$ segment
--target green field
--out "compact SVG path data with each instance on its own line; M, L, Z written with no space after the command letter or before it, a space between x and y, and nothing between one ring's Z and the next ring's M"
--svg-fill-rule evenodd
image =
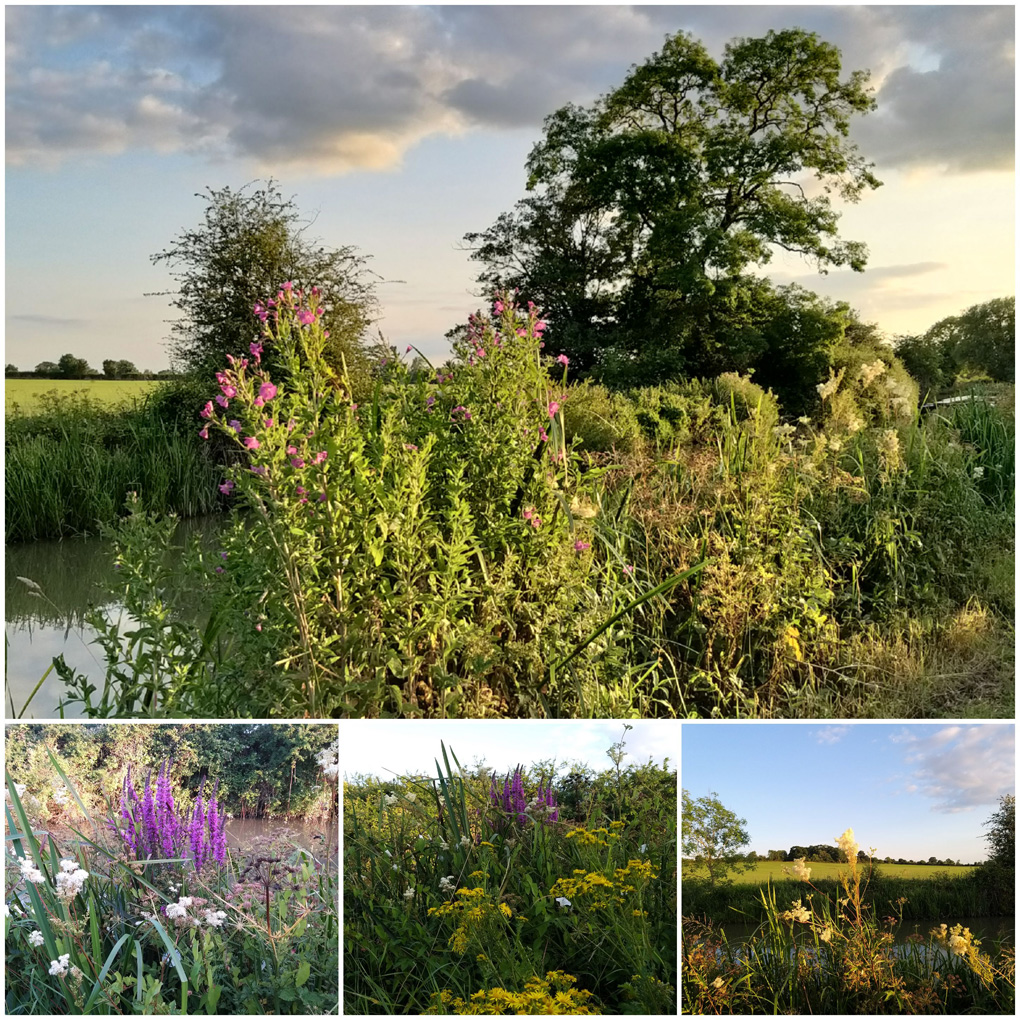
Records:
M962 877L974 871L972 866L911 865L886 864L876 862L876 866L884 876L892 878L925 879L939 873L946 873L953 877ZM791 863L777 862L759 862L746 872L731 874L736 884L762 885L771 880L775 882L794 877L783 870L792 868ZM811 879L837 879L841 870L846 870L846 864L807 862L811 872ZM866 865L862 870L867 874Z
M76 394L87 396L90 400L110 406L128 404L160 385L158 380L118 380L6 379L5 384L5 413L33 413L42 407L41 395L54 391L61 396Z

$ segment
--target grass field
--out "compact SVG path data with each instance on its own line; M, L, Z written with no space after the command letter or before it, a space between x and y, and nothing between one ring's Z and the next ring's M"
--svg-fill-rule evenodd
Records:
M962 877L971 873L974 869L970 866L912 865L883 864L876 861L876 865L884 876L892 878L925 879L939 873L946 873L953 877ZM790 869L793 865L782 862L758 862L751 870L731 876L736 884L764 885L769 881L781 881L791 877L784 869ZM837 879L841 869L845 871L847 866L843 864L815 862L808 862L812 879Z
M42 407L40 399L41 394L56 391L61 397L73 394L85 395L91 400L110 406L128 404L158 386L158 380L108 380L6 379L5 384L5 413L21 412L30 415Z

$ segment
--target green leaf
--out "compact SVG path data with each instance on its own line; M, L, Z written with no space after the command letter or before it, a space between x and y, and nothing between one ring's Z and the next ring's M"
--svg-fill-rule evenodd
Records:
M307 981L309 977L311 969L311 964L307 961L303 961L299 966L295 979L295 983L297 987L302 987Z

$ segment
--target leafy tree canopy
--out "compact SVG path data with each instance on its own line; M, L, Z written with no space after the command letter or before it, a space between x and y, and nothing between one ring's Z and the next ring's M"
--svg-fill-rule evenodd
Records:
M692 798L687 790L682 791L681 847L684 857L691 860L695 869L705 868L711 885L726 881L728 873L744 871L750 867L740 849L749 843L750 838L745 826L747 822L723 806L716 793L697 799Z
M181 232L170 247L150 257L154 264L168 264L179 287L171 303L182 315L172 326L171 353L179 367L208 377L226 364L226 355L247 354L250 343L258 338L262 329L253 312L256 303L272 298L286 280L305 290L317 285L322 292L323 321L330 334L329 360L338 368L344 359L353 378L367 376L366 336L377 307L366 258L350 246L330 250L305 236L308 223L303 223L292 198L283 197L275 180L248 184L238 190L209 188L198 196L206 201L204 220L198 227ZM267 350L265 360L274 365L273 353Z
M862 271L867 257L863 244L838 238L832 193L852 202L880 183L848 138L850 118L874 108L863 70L841 77L840 51L811 33L795 29L730 42L720 63L684 32L668 38L662 50L632 70L621 86L585 109L569 104L546 119L544 136L527 160L529 195L484 232L466 235L486 286L515 287L542 306L550 322L549 353L567 353L577 369L605 377L607 361L619 366L639 360L651 347L660 378L672 374L716 374L766 363L771 339L762 326L774 313L765 306L777 293L747 271L769 262L775 246L805 256L823 271L835 265Z
M1000 799L999 808L989 819L986 825L988 832L985 838L989 845L989 860L1011 870L1015 867L1015 795L1006 795Z
M56 367L57 374L64 378L71 379L80 379L88 377L91 373L90 366L86 360L68 353L61 356Z

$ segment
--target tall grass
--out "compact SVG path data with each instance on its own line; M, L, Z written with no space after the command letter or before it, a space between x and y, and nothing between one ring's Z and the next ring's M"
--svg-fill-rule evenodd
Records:
M216 487L221 473L202 447L193 423L166 419L167 400L187 398L154 394L126 409L107 408L85 396L46 396L42 408L32 415L13 415L6 418L5 453L6 542L98 533L101 525L116 521L130 492L137 492L141 506L152 511L190 517L214 511L220 502Z

